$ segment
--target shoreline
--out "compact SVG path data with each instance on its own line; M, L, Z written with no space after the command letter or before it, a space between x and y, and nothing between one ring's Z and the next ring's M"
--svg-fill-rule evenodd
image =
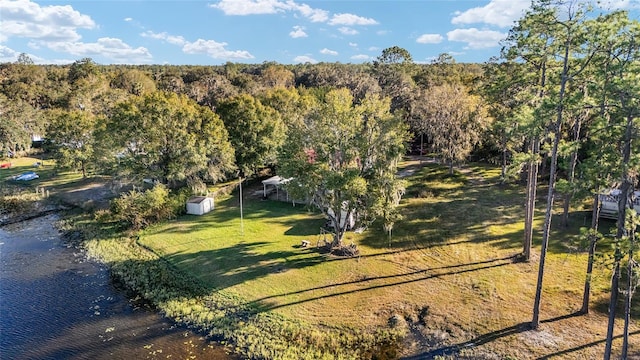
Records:
M10 225L26 221L32 220L37 218L44 217L51 214L58 213L71 209L70 207L64 206L53 206L40 210L33 214L20 214L13 216L4 217L0 219L0 228Z

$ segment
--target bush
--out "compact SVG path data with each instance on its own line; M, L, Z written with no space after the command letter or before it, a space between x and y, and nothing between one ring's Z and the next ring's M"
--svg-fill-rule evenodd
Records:
M42 198L39 193L23 190L17 187L5 186L0 187L0 215L5 214L19 215L29 213L36 211L38 205L38 201Z
M171 194L170 200L168 204L171 208L173 212L174 216L181 215L186 213L186 207L185 205L187 201L192 195L192 193L189 188L182 188L176 192Z
M143 192L135 190L131 191L112 201L110 206L113 219L127 228L135 230L142 229L154 223L175 217L177 213L177 201L172 201L168 189L163 185L158 185L150 189Z

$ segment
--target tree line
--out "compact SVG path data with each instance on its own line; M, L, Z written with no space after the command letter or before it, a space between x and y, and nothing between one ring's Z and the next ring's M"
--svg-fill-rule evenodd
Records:
M515 23L496 58L483 64L458 64L446 53L428 64L416 64L407 50L397 47L386 48L374 62L356 65L333 63L285 65L275 63L204 66L141 65L137 66L97 65L90 59L81 59L68 66L38 66L24 54L14 63L0 64L0 151L5 155L29 149L31 134L44 134L60 166L80 170L84 175L107 174L129 180L154 179L172 189L187 187L194 190L227 178L251 176L264 167L276 168L278 173L297 180L291 191L315 203L323 212L332 209L337 232L333 246L341 245L340 212L357 213L367 223L381 218L388 232L401 217L395 209L405 189L395 174L399 158L407 152L436 155L452 168L471 157L501 165L503 182L519 181L526 185L522 260L531 260L534 215L541 181L547 188L538 281L531 325L538 328L546 257L555 203L561 204L561 225L568 226L570 206L592 199L593 211L591 226L583 233L589 254L581 312L589 311L590 280L598 243L605 237L598 226L601 193L613 188L620 190L617 226L613 238L610 314L605 357L610 356L618 294L624 294L625 326L623 353L626 357L632 295L638 279L636 227L639 221L634 209L640 164L637 138L640 100L640 23L624 11L600 13L588 2L535 0L524 16Z

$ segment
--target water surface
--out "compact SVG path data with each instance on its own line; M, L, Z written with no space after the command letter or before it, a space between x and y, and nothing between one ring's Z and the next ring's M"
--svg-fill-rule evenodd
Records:
M110 281L108 269L104 266L88 260L80 250L65 246L53 225L55 214L0 228L0 359L232 359L221 346L213 345L197 334L183 327L177 326L145 306L128 299L123 291L118 290Z

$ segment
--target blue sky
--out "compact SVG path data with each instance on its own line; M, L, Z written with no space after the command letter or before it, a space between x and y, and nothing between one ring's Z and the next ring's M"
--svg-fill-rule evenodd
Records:
M360 63L373 61L385 47L399 46L408 50L416 62L428 63L442 53L450 53L457 62L483 62L499 54L499 44L513 24L529 6L530 0L282 0L239 0L181 1L177 0L137 1L62 1L0 0L0 62L14 62L20 53L26 53L38 64L64 64L88 57L101 64L177 64L216 65L228 62L257 63L272 61L285 64L327 62ZM608 0L610 8L626 8L637 18L640 0Z

